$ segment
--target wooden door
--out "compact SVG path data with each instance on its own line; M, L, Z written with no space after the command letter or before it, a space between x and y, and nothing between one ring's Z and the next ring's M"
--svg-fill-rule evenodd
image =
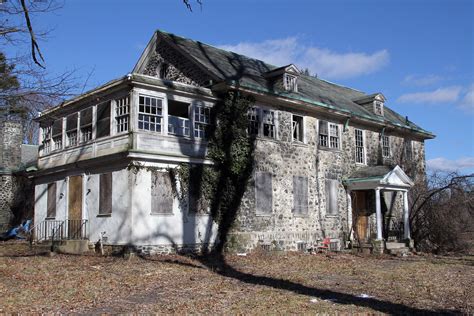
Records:
M71 238L76 239L81 237L82 203L82 176L72 176L69 178L68 199L68 218L67 225L68 237Z
M353 201L353 219L354 231L356 238L363 242L368 241L368 229L369 217L367 203L367 195L366 191L355 191L355 195Z

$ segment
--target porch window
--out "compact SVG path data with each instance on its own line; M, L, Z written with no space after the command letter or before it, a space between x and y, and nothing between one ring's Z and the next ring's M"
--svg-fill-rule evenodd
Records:
M66 138L67 142L66 147L69 147L76 146L78 142L77 127L78 119L78 115L79 114L75 113L66 117Z
M263 136L271 138L276 138L275 116L275 112L270 110L263 110Z
M167 172L151 171L151 214L173 214L173 200L172 185L169 173Z
M168 100L168 134L178 136L190 136L190 131L189 108L189 103L180 102L172 100Z
M57 194L56 186L56 182L52 182L54 183L49 183L47 186L47 218L51 218L51 219L55 218L56 214L56 192Z
M355 129L355 157L356 163L366 164L365 163L365 150L364 137L364 133L363 131L359 129Z
M208 135L207 136L208 131L207 131L210 124L210 108L200 105L196 105L194 108L194 136L197 138L206 139Z
M148 96L140 95L139 98L139 105L138 128L141 130L145 130L150 131L157 132L161 133L162 119L162 99L157 98Z
M106 173L100 175L99 182L99 215L108 215L112 213L112 173Z
M327 179L325 185L326 183L326 215L333 216L338 215L338 187L339 185L338 180Z
M96 138L98 138L105 137L110 135L110 127L111 103L112 102L108 101L97 105L97 121L96 128L97 126L96 134Z
M58 150L62 149L62 128L63 122L62 118L61 118L54 121L52 129L52 137L54 145L54 150Z
M306 215L308 212L308 177L293 176L293 209L295 215Z
M120 133L125 132L129 130L129 113L130 109L129 96L125 96L125 97L115 100L115 117L116 133Z
M340 147L340 139L339 126L336 124L321 120L319 122L319 146L329 148L335 149L339 149Z
M272 174L267 172L256 172L255 177L255 191L256 209L257 215L268 215L272 213Z
M43 145L43 154L46 154L50 153L51 149L52 130L52 125L50 125L42 128L43 137L42 135L43 141L42 140Z
M304 127L303 118L302 116L292 115L292 127L293 141L302 142L304 142Z
M248 124L249 122L248 129L248 134L251 135L259 135L260 118L259 113L259 108L255 107L250 107L248 110Z
M92 107L90 107L85 109L80 112L80 142L83 143L87 142L92 139Z
M390 158L391 156L390 144L390 140L389 136L385 135L383 135L382 138L382 154L384 158Z

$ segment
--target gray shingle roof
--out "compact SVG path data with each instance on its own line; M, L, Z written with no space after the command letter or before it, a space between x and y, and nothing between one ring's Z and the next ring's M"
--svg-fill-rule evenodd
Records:
M265 73L280 68L256 59L221 49L199 42L161 31L157 31L158 36L173 44L184 53L199 63L218 80L236 84L249 89L281 96L291 99L303 101L318 106L331 108L355 116L381 122L387 122L425 134L425 137L432 138L432 134L412 122L407 122L406 118L385 106L384 118L376 115L353 101L355 99L367 96L365 93L329 82L322 79L304 75L300 75L298 83L298 92L291 93L275 89L270 81L265 77Z
M393 167L382 165L378 165L376 166L369 166L361 168L352 173L348 178L349 181L354 179L371 178L379 177L381 178L393 170Z

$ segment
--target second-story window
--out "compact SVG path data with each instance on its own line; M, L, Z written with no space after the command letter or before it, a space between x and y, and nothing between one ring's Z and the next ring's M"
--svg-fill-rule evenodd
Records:
M172 135L181 136L190 136L190 131L189 108L189 103L181 102L172 100L168 100L168 134Z
M52 130L52 125L50 125L42 128L43 136L43 154L47 154L50 153L51 149Z
M383 116L383 104L384 106L383 102L378 101L374 101L374 112L376 115Z
M248 110L248 124L249 122L248 130L248 134L251 135L258 135L259 133L260 120L259 113L259 109L256 107L250 107Z
M270 110L263 110L263 136L271 138L276 138L275 116L275 112Z
M80 142L83 143L87 142L92 139L92 107L90 107L85 109L80 112Z
M289 74L284 74L283 81L284 79L284 87L286 91L292 92L296 92L298 91L297 86L297 77Z
M157 98L149 96L140 95L139 98L138 128L142 130L146 130L156 132L161 132L162 120L162 99Z
M208 127L210 124L210 108L204 106L198 105L194 108L194 137L206 139L208 135L207 136L207 131Z
M102 137L109 136L110 134L110 105L111 103L112 102L108 101L97 105L97 109L96 138L100 138Z
M359 163L364 164L365 162L365 152L364 135L363 131L359 129L355 129L355 157L356 163Z
M78 141L77 126L78 113L75 113L66 117L66 138L67 142L66 147L76 146Z
M382 138L382 154L384 158L390 158L391 156L390 144L390 140L389 136L385 135L383 135Z
M54 121L52 129L52 137L54 145L54 150L57 150L62 149L62 118L61 118Z
M302 142L304 141L304 130L303 117L301 116L293 115L292 118L292 129L293 141Z
M115 114L116 132L119 133L123 132L128 131L129 127L129 113L130 109L129 102L129 96L127 96L116 100Z
M339 149L340 147L340 138L339 127L337 124L324 121L320 120L319 123L319 146L328 148Z

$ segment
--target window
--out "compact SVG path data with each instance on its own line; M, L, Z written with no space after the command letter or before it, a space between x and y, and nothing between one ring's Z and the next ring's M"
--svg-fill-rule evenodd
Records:
M85 109L80 112L80 139L81 143L83 143L87 142L92 139L92 107L90 107Z
M330 179L326 180L326 214L329 215L337 215L338 213L338 180L335 180Z
M107 173L105 174L101 174L99 180L99 210L98 215L107 215L112 213L112 173Z
M275 117L275 112L270 110L263 110L263 136L271 138L276 138Z
M303 117L301 116L293 115L292 122L292 127L293 141L303 142L304 140L304 130Z
M338 149L340 148L339 125L325 121L320 120L319 123L319 146L324 147Z
M78 114L76 113L71 115L67 116L66 121L66 138L67 142L66 147L76 146L77 144L78 139L77 130L77 126Z
M308 212L308 177L293 176L293 209L295 215L306 215Z
M54 150L57 150L62 149L62 122L63 122L62 118L61 118L54 121L52 129L52 137L54 145Z
M128 131L129 127L129 112L130 108L129 103L129 96L127 96L120 99L114 100L116 101L115 106L115 117L116 129L116 133L119 133Z
M257 214L268 215L272 213L272 174L265 172L256 172L255 177L256 206L256 210Z
M168 134L172 135L181 136L190 136L190 131L189 108L189 103L180 102L172 100L168 100Z
M49 218L55 218L56 214L56 183L54 182L47 185L47 213L46 217Z
M383 116L383 102L378 101L374 101L374 112L376 115Z
M52 125L50 125L42 128L43 136L43 154L47 154L50 153L51 149L52 130Z
M100 138L102 137L109 136L110 134L110 111L111 107L110 106L111 103L112 102L108 101L97 105L97 115L96 134L96 138Z
M365 163L365 150L364 137L364 133L363 131L359 129L355 129L355 157L356 163L366 164Z
M259 117L259 109L256 107L250 107L248 110L248 122L249 120L248 133L250 135L259 135L260 118Z
M173 214L173 196L171 179L169 173L167 172L151 171L151 214Z
M292 75L288 74L285 73L283 77L284 83L284 87L286 91L293 92L297 92L297 77Z
M142 130L146 130L156 132L161 132L162 120L162 99L157 98L148 96L140 95L139 98L139 109L138 124L138 128Z
M207 130L210 123L210 108L205 107L200 105L196 105L194 108L194 136L198 138L206 139L208 135L207 134Z
M390 144L390 140L389 136L385 135L383 135L382 138L382 154L384 158L390 158L391 156Z

